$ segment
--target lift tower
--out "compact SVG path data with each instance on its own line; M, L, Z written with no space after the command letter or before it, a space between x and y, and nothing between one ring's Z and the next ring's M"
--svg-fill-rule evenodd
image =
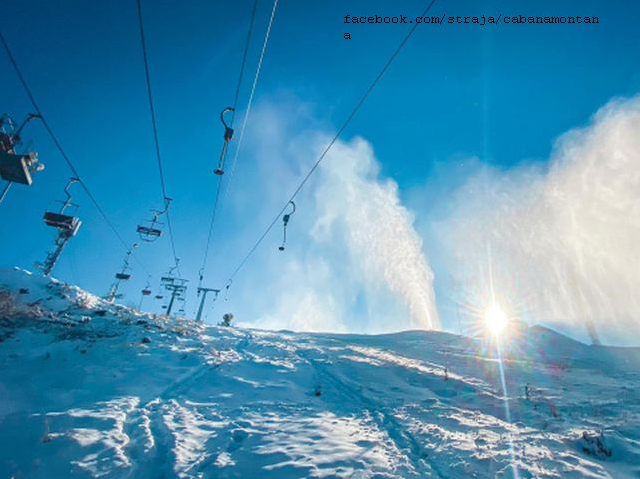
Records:
M215 289L202 287L198 287L197 292L199 296L202 292L202 296L201 299L196 318L196 320L200 322L201 320L203 310L207 294L207 293L211 292L215 293L214 302L221 290Z

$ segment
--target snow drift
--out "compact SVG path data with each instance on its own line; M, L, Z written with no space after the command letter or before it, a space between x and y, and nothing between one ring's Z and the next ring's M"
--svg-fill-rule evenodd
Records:
M640 390L638 382L639 349L586 346L542 327L531 328L505 348L506 358L501 364L482 341L436 332L413 332L373 336L286 333L202 326L187 320L173 321L107 303L77 288L19 271L0 270L0 476L39 478L64 477L299 478L322 477L366 478L479 477L510 477L514 466L520 477L637 477L640 472ZM500 385L500 364L504 366L506 389Z

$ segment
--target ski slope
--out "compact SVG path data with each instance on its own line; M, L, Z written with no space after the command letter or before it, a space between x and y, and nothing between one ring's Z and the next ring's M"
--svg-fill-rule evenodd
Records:
M0 477L24 478L93 477L120 478L385 478L587 477L640 478L640 348L590 347L542 327L532 327L505 348L503 362L480 340L445 333L413 331L378 336L291 333L201 326L191 321L173 321L107 303L79 289L19 270L0 271ZM499 366L504 366L504 393Z

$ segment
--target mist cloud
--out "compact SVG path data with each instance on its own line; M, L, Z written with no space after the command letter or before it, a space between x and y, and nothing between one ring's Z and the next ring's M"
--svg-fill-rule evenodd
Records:
M254 306L242 316L254 318L246 324L261 327L312 331L367 332L398 331L412 328L431 329L439 326L432 283L433 274L422 251L422 242L413 226L413 216L400 202L397 184L392 180L381 177L379 164L370 145L360 137L349 141L338 141L295 201L298 207L289 224L287 250L279 253L275 246L282 238L282 223L278 222L269 238L269 245L263 249L252 264L245 288L245 297L258 290L251 300ZM269 104L256 108L257 123L278 126L277 131L299 131L285 138L258 132L253 139L252 150L260 152L261 165L268 165L269 178L286 178L286 182L274 183L252 192L261 196L262 208L276 210L283 205L288 191L282 188L283 183L293 189L331 139L331 131L313 123L313 129L301 131L296 121L301 115L308 119L307 111L296 102L275 107ZM288 107L290 114L282 114Z
M449 215L436 226L441 248L447 252L447 269L461 283L467 297L476 297L488 283L488 264L491 264L495 288L516 312L536 322L543 322L583 329L593 326L604 339L620 339L639 324L640 316L640 190L640 97L627 100L616 99L598 111L588 127L571 130L557 140L547 168L536 166L520 167L506 172L485 168L469 179L455 194Z

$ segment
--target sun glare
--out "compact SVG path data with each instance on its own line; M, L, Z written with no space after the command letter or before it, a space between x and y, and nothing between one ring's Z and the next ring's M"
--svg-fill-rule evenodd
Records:
M487 311L485 314L485 325L490 332L495 336L500 336L506 327L508 320L506 315L499 305L493 304Z

